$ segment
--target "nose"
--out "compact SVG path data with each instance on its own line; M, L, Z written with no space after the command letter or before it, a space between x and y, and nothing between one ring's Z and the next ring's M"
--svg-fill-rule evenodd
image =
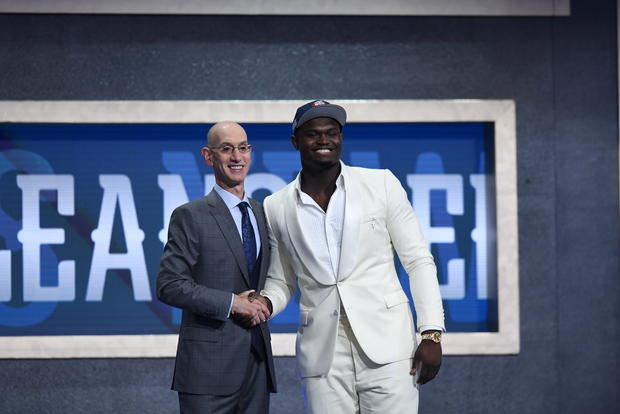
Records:
M241 158L241 153L238 148L239 147L233 147L233 149L230 156L231 156L231 160L236 161L240 160Z
M325 132L323 132L319 134L318 142L321 143L329 143L329 141L328 134Z

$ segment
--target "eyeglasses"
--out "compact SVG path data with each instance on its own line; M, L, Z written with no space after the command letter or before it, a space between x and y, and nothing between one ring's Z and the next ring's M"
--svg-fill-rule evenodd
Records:
M219 147L209 147L210 149L219 151L223 154L228 155L233 153L234 149L236 149L242 154L248 153L252 151L252 145L250 144L241 144L237 146L229 145L230 144L226 144Z

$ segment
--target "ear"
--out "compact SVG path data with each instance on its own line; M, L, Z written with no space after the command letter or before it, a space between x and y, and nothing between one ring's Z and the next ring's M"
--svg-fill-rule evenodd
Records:
M296 150L299 150L297 141L297 137L294 135L292 135L290 139L293 146Z
M204 147L202 148L201 149L201 153L202 157L207 165L212 166L213 166L213 158L212 160L213 152L208 147Z

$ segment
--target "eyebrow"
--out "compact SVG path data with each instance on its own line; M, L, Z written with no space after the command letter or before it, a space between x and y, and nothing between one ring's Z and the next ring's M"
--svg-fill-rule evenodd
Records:
M222 142L217 146L225 146L223 145L235 146L235 144L228 142ZM247 140L242 142L238 144L237 143L237 147L239 145L244 145L244 144L248 145L248 141Z
M337 127L335 126L331 126L328 128L321 128L311 127L306 130L307 131L313 131L326 130L324 131L339 130L337 131L341 130Z

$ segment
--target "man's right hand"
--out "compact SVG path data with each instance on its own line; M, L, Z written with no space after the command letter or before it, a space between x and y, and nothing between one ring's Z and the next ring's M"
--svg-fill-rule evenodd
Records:
M244 327L248 328L259 324L266 321L270 317L270 312L267 306L261 301L249 297L250 293L254 292L253 289L234 296L231 312L231 317L240 322Z
M250 301L258 300L262 302L268 309L271 315L272 312L273 314L273 307L270 299L257 293L254 291L250 291L248 297Z

